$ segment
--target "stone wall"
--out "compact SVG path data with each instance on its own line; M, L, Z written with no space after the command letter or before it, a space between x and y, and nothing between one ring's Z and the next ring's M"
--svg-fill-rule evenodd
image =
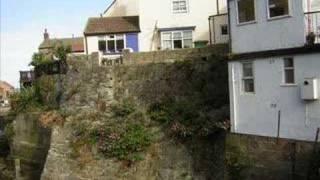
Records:
M161 127L151 127L156 136L155 141L147 150L143 160L129 167L124 167L123 162L112 159L106 159L96 156L80 167L80 159L71 158L72 151L70 144L74 119L98 125L103 121L107 121L111 114L110 107L112 103L121 101L125 99L132 99L142 109L164 97L172 97L183 98L192 102L194 97L198 97L209 102L220 101L228 101L228 95L226 71L217 70L215 62L223 62L220 56L208 50L189 50L191 54L197 51L207 51L208 54L202 53L195 54L191 59L190 54L185 57L183 62L167 61L165 57L166 51L160 54L156 52L137 54L130 54L132 60L138 63L125 63L120 66L98 66L98 58L92 56L88 60L68 59L69 71L63 78L63 93L61 109L69 114L63 127L54 127L52 132L51 145L42 177L43 180L60 179L111 179L163 180L172 179L178 180L193 179L223 179L223 147L224 141L223 134L217 133L206 137L188 139L184 142L175 141L172 137L168 136ZM86 118L90 115L102 114L94 122ZM176 60L181 61L181 56L186 55L185 51L181 51ZM220 81L211 81L217 76L221 77ZM87 157L91 158L90 152ZM140 63L142 61L147 63Z
M209 58L213 55L227 55L228 51L228 45L224 44L218 44L220 45L216 45L203 48L194 48L188 49L170 50L158 51L146 52L134 53L124 52L123 56L123 60L124 64L140 64L149 63L170 62L182 61L191 60L205 60Z
M50 141L51 133L50 129L45 128L40 125L39 119L41 112L39 113L19 114L16 118L14 122L14 132L12 150L12 158L15 159L16 179L20 180L21 179L31 180L32 179L39 179L41 175L50 145Z
M277 180L298 179L296 180L307 179L307 175L309 170L310 164L314 154L312 155L314 144L309 142L296 141L284 139L280 139L265 137L247 135L233 134L228 134L226 140L226 157L229 167L228 171L230 179L248 179L257 180L255 179L271 180L275 179Z

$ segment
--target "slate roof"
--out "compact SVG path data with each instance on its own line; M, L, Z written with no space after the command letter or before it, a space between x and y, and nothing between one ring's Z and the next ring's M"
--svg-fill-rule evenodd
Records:
M106 34L123 33L136 32L140 32L139 17L140 16L124 16L120 17L105 17L89 18L84 33L86 35L93 35Z
M45 40L40 44L39 49L49 49L54 47L54 45L59 44L61 44L65 46L71 46L72 52L84 52L84 42L83 37L79 37L75 38L67 38L55 39L51 39Z

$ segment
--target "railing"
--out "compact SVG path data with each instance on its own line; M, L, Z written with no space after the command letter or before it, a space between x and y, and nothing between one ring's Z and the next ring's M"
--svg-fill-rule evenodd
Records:
M309 33L314 33L315 37L315 43L320 43L320 11L315 11L311 12L306 12L305 15L306 33L306 35L311 34Z

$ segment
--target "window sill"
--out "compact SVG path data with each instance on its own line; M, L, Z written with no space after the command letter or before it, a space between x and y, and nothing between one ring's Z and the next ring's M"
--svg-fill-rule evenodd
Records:
M237 26L243 26L252 24L256 24L258 22L255 20L253 21L246 22L240 23L238 21Z
M293 16L289 15L281 15L283 16L270 17L269 16L267 20L270 21L278 20L283 19L290 18Z
M242 95L251 96L253 96L257 94L254 92L242 92Z
M299 85L297 84L280 84L281 87L297 87Z
M174 14L187 14L189 12L187 11L182 11L178 12L171 12Z

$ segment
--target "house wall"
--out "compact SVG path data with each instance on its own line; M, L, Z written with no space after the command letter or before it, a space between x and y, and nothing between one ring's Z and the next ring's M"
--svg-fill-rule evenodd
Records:
M139 13L139 0L116 0L113 5L111 5L109 9L105 12L103 16L106 17L123 16L131 16L138 15Z
M222 15L220 16L211 17L210 19L211 33L211 40L212 44L216 44L227 43L229 42L229 34L225 35L222 35L221 28L222 25L228 25L228 16L226 15ZM229 32L229 28L228 26L228 30Z
M255 0L256 22L244 25L237 25L237 19L236 0L230 0L230 15L232 38L232 49L233 53L238 53L259 51L283 48L298 47L303 46L305 42L305 28L303 9L303 5L302 1L298 0L290 0L290 16L285 18L270 20L268 20L267 9L267 0Z
M240 61L229 62L229 80L231 108L231 120L232 132L245 134L249 134L265 136L276 137L278 128L278 112L281 111L280 133L280 137L284 138L313 141L315 137L317 128L320 127L320 100L307 102L301 99L300 90L305 77L314 77L320 79L320 63L319 59L320 53L315 54L295 55L294 60L296 85L289 86L283 85L283 57L278 57L262 59L251 59L254 63L255 89L255 94L247 94L242 91L242 66Z
M157 28L166 28L181 27L194 26L196 27L193 34L193 41L202 41L204 40L209 42L209 28L208 17L217 13L216 6L216 1L212 0L203 0L200 2L197 0L189 0L189 12L176 14L172 12L172 0L140 0L140 19L141 35L139 39L141 51L151 51L156 50L160 48L160 42L159 33L157 33ZM226 9L222 3L221 9Z

